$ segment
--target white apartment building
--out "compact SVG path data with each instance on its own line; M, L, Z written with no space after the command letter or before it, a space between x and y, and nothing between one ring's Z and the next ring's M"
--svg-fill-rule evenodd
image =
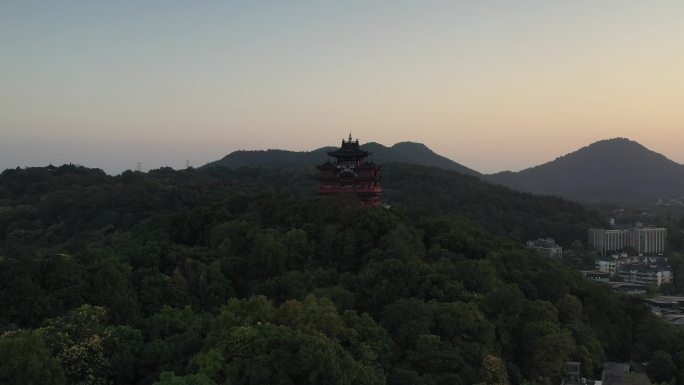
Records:
M643 228L635 228L631 230L630 245L641 254L655 254L664 252L665 250L667 239L667 228L641 227Z
M667 237L667 228L643 227L636 227L629 229L588 229L588 244L596 250L601 255L605 255L612 251L618 251L623 249L628 246L633 248L640 254L656 254L665 252Z
M621 265L623 261L616 257L618 256L609 256L607 257L603 257L596 260L595 265L596 270L601 271L599 272L607 273L611 276L615 275L618 271Z
M664 283L668 283L672 282L672 273L669 268L643 265L625 265L618 271L618 276L628 282L632 282L646 284L655 284L657 287Z

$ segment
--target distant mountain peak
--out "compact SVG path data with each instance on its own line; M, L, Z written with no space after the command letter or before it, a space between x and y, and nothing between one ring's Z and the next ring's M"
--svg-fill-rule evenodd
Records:
M635 141L622 137L615 137L617 138L606 139L597 141L583 148L613 148L618 147L647 149L646 147Z
M515 173L505 172L489 175L486 179L518 190L540 194L555 195L583 201L628 201L649 200L684 195L684 167L660 154L650 150L639 143L626 138L619 137L595 142L544 164Z
M615 142L616 143L634 143L638 144L638 142L637 142L625 137L614 137L616 138L611 138L607 139L599 140L591 144L592 145L603 143Z
M392 147L417 147L422 148L429 149L425 144L418 142L406 141L402 141L404 142L399 142L395 143Z
M674 166L679 167L680 165L662 155L647 148L638 142L625 138L616 138L598 141L560 158L584 158L583 162L598 161L612 163L619 167L620 164L638 164L647 165L651 167L657 166L653 162L661 164L660 166L670 167Z

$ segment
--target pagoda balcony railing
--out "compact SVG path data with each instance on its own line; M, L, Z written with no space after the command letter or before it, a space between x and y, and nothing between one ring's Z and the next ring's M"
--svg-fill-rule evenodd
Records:
M363 193L382 193L383 189L380 187L363 187L359 186L353 187L346 187L336 186L330 187L322 186L318 189L320 193L338 193L342 192L342 193L346 192Z
M339 182L345 183L366 182L378 182L381 180L381 176L360 176L353 178L339 178L335 176L318 176L318 180L322 182Z

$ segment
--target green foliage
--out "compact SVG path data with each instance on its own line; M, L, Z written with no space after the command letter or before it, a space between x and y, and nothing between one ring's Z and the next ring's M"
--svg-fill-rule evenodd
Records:
M406 205L409 210L427 214L442 213L456 213L469 219L496 235L506 235L523 241L550 236L564 246L569 246L575 239L585 239L587 227L602 225L602 220L596 212L589 212L578 204L553 197L541 197L512 191L504 187L487 184L475 177L463 175L450 171L426 168L414 165L403 164L399 165L383 165L383 184L388 198Z
M144 338L141 331L129 325L116 325L108 327L107 331L109 336L104 342L105 356L109 357L113 383L117 385L134 383L139 365L138 359L143 348Z
M67 384L84 385L107 385L112 383L110 376L110 365L109 358L105 356L105 341L110 338L110 332L106 330L104 325L106 314L105 309L88 305L84 305L76 309L70 311L63 316L46 322L45 333L45 339L51 352L59 361L63 368Z
M244 384L257 383L284 384L295 383L328 384L380 384L385 382L380 357L388 351L389 339L369 317L360 317L350 310L343 317L329 300L307 296L303 302L290 300L276 307L264 297L254 297L244 300L231 300L218 317L207 339L208 345L193 361L199 372L218 383Z
M216 385L216 383L207 378L202 375L190 375L181 377L177 376L172 372L164 372L160 374L159 380L152 385Z
M6 332L0 336L0 383L5 384L28 385L60 385L65 383L63 370L58 359L51 357L43 339L42 331L17 330L19 331Z
M113 178L99 171L73 166L4 171L0 181L0 383L138 384L390 384L559 383L565 360L580 361L586 374L599 375L604 359L649 362L652 377L684 378L684 335L652 315L642 303L616 296L608 288L582 279L576 270L523 249L518 240L550 235L568 244L581 236L597 216L571 202L516 193L453 172L406 165L387 165L384 183L391 207L362 208L354 197L314 197L315 181L310 174L260 169L155 170L147 174L127 172Z
M652 383L648 377L645 374L641 373L630 373L630 374L626 376L626 384L631 385L651 385Z
M648 363L647 370L648 376L654 381L659 383L662 382L668 382L674 379L677 374L677 367L674 362L671 355L665 351L661 350L656 350L651 356Z
M506 371L505 365L502 360L498 357L491 355L487 355L484 360L482 367L482 377L485 384L490 385L509 385L509 380L508 375Z

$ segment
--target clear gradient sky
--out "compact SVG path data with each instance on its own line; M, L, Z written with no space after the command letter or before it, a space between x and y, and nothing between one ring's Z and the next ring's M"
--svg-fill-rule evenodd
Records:
M607 0L603 1L275 1L115 1L1 0L0 5L0 168L73 162L117 173L141 161L144 169L162 166L183 167L187 158L196 167L238 149L281 148L300 151L338 143L350 130L363 141L376 141L387 145L406 140L421 142L464 165L485 172L522 169L549 160L597 140L619 136L631 138L679 162L684 160L684 1Z

